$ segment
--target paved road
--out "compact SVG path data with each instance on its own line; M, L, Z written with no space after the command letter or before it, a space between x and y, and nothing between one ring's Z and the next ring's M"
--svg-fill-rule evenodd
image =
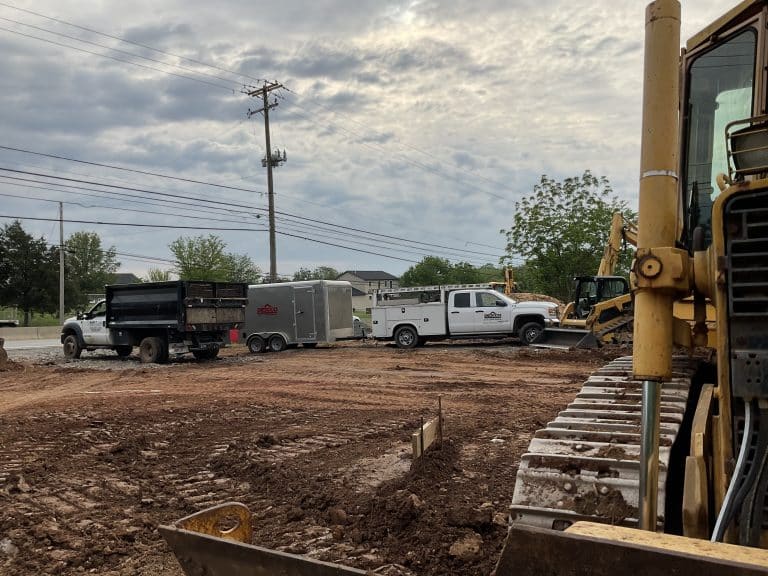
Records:
M61 347L61 343L59 339L41 339L19 340L6 340L4 346L5 350L25 350L43 348Z

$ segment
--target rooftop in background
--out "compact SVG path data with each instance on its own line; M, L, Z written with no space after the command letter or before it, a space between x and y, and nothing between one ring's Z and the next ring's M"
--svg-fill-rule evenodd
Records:
M399 280L399 278L386 272L374 270L375 271L348 270L340 274L338 278L340 278L346 274L352 274L365 281L392 280Z
M114 273L114 279L113 284L130 284L142 282L135 274L131 273Z

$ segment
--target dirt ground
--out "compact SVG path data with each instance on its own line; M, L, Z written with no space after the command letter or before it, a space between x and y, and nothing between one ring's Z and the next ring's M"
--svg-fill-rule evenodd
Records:
M254 356L241 347L227 350L224 358L211 362L177 361L157 368L107 355L97 358L104 366L83 368L77 362L15 363L0 371L0 574L35 574L182 575L181 569L156 528L214 504L239 500L252 510L255 544L372 570L393 564L401 575L489 575L503 545L517 464L534 431L556 415L575 395L586 375L608 361L610 354L527 349L507 342L488 344L431 344L411 352L365 342ZM422 421L436 416L440 396L445 420L444 442L413 464L409 438Z

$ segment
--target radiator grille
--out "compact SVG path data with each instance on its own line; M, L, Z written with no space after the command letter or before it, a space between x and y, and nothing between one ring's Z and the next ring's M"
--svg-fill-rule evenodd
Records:
M768 192L758 192L736 198L727 205L726 232L727 244L726 249L729 259L728 273L729 310L732 317L768 317Z

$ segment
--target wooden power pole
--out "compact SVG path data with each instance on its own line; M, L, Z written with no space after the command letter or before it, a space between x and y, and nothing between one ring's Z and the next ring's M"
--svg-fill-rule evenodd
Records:
M285 151L281 156L278 150L274 155L271 149L269 119L269 112L271 108L277 107L278 103L276 99L269 103L269 93L277 89L282 88L282 84L276 82L270 83L265 82L263 86L247 92L250 97L261 97L263 106L257 110L248 110L248 117L259 113L263 113L265 124L266 152L261 164L267 168L268 198L269 227L270 265L270 281L275 282L277 278L274 198L272 167L281 165L286 159Z

